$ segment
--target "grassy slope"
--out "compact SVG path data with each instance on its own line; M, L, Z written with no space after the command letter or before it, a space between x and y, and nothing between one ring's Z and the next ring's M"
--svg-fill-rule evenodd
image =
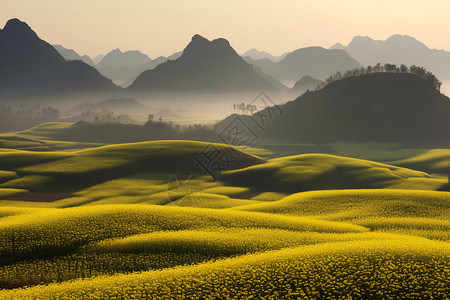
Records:
M407 148L403 145L398 143L378 142L338 142L322 144L290 144L270 143L270 140L260 145L255 145L255 147L242 147L243 151L257 155L268 159L310 153L325 153L335 155L381 162L387 162L410 158L427 152L430 149L421 149Z
M101 146L104 144L96 143L85 143L66 141L58 141L58 136L73 125L69 123L63 123L53 122L51 123L44 123L27 130L21 132L0 134L0 148L34 151L72 151L87 148Z
M19 189L1 188L0 189L0 199L2 199L17 195L28 192L26 191L28 190Z
M211 145L222 151L226 152L237 166L241 166L247 164L262 162L262 160L254 156L242 154L241 157L234 153L231 147L223 144L213 144L201 142L185 141L166 141L158 141L124 144L105 146L93 149L79 151L72 153L71 157L58 161L21 168L20 171L26 173L54 174L71 173L86 173L95 171L115 168L136 163L147 163L149 170L155 171L159 170L168 172L182 170L187 167L190 167L185 171L193 171L194 167L193 157L201 153Z
M202 152L206 143L175 141L158 141L109 146L71 152L38 152L1 149L0 197L45 188L52 190L56 180L62 177L71 180L101 178L103 182L78 191L68 198L46 205L0 200L0 287L13 288L93 276L172 268L164 271L151 271L133 275L120 275L13 291L0 291L0 298L80 298L83 293L91 293L101 298L126 295L183 298L226 296L240 298L250 295L277 299L335 297L374 298L377 294L399 298L419 299L431 293L435 298L448 293L449 244L428 239L450 241L450 192L416 191L412 189L437 189L446 181L418 171L373 162L328 155L301 155L270 160L266 163L228 172L224 178L228 182L213 182L205 176L190 174L194 171L192 156ZM342 190L305 192L287 196L294 191L319 188L378 188L374 190ZM237 164L241 166L263 162L254 156L235 156ZM45 137L62 125L48 126L28 132ZM415 282L404 289L399 287L410 280L413 273ZM178 182L167 182L178 173ZM218 145L222 150L231 151L227 146ZM209 260L231 257L214 263ZM394 190L385 188L405 188L410 190ZM194 264L199 266L173 267ZM259 252L281 249L275 252ZM237 256L258 252L249 256Z
M446 175L450 175L450 149L433 149L423 154L409 158L392 162L393 164L410 168L420 170L431 173L438 173Z
M294 194L278 201L244 206L233 208L233 210L261 212L275 214L302 216L307 216L327 220L351 222L378 231L398 232L427 237L433 239L450 240L450 192L398 190L382 190L343 190L306 192Z
M201 174L205 171L196 165L195 158L200 157L205 153L213 153L217 150L226 155L230 162L230 168L236 168L243 167L263 162L263 160L255 156L244 154L234 151L231 147L226 145L187 141L155 141L151 142L145 142L105 146L91 149L72 152L36 152L16 150L6 150L0 151L0 159L4 170L17 172L22 178L5 183L5 187L16 188L34 189L35 180L31 180L29 187L25 184L28 180L19 180L31 176L49 176L57 180L59 186L70 185L84 185L148 171L157 172L165 172L175 174L182 172ZM45 189L45 184L43 183L40 189ZM48 188L53 189L52 184Z
M11 134L0 134L0 148L4 148L24 150L35 151L50 151L51 149L44 142L35 140L28 139L17 135Z
M257 204L236 208L236 210L293 215L300 216L318 216L322 218L340 220L348 220L371 217L423 217L437 218L445 220L450 219L450 192L395 190L379 189L381 190L348 190L316 191L297 193L278 201Z
M2 218L0 222L0 239L2 246L2 259L16 259L21 256L37 257L53 253L65 253L86 244L107 238L122 237L130 235L161 230L184 230L188 229L233 227L240 228L270 228L300 231L333 232L364 232L368 230L358 225L336 222L305 217L270 215L257 213L197 208L189 208L168 206L130 205L104 205L92 207L86 206L63 209L42 209L35 213L16 215Z
M49 123L44 123L19 133L21 136L34 139L45 140L57 140L57 137L60 135L61 131L67 130L69 128L73 125L72 123L54 122L47 122Z
M380 240L330 243L281 250L187 267L129 275L120 275L32 288L21 290L0 292L3 299L40 299L59 298L76 299L88 294L90 298L121 298L125 296L135 299L158 298L176 299L181 298L197 299L212 298L242 299L247 298L282 299L299 298L303 299L346 298L366 299L378 297L392 299L421 299L425 297L442 298L448 295L449 262L450 244L417 238L411 238L407 240ZM377 264L377 270L372 268Z
M434 190L446 184L445 179L432 178L427 173L370 161L322 154L305 154L273 159L264 164L249 167L224 173L223 179L233 184L268 189L272 191L287 192L296 192L309 190L355 188L386 188L397 185L403 184L402 188L415 189L429 189Z

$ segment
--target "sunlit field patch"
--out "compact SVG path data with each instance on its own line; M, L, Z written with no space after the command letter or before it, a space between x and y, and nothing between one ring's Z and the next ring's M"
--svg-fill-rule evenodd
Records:
M393 164L415 169L422 170L433 173L439 173L443 174L448 175L450 171L450 149L433 149L427 152L413 157L407 158L402 160L394 161Z
M258 195L251 198L252 200L263 201L275 201L280 200L288 196L290 194L284 193L269 192L259 193Z
M262 299L406 299L441 298L448 293L450 224L450 192L436 191L446 184L445 178L410 169L356 159L316 154L277 158L266 162L258 157L241 155L240 167L224 173L218 182L196 169L192 157L202 151L206 143L165 141L113 145L74 151L76 147L87 146L46 141L49 147L66 151L35 152L1 148L0 198L0 299L117 298L166 299L243 299L247 298ZM33 202L33 196L38 194L42 197L61 188L61 199L51 202ZM51 135L58 131L58 123L35 129L34 134ZM323 189L319 191L296 192L310 189ZM221 145L221 149L230 150L229 146ZM22 194L30 196L21 201Z
M30 175L15 179L14 179L10 181L0 184L0 188L9 188L29 190L40 190L47 186L51 185L54 181L54 178L50 176L36 175Z
M16 172L10 171L0 171L0 183L14 179L16 179L18 176Z
M219 209L224 208L228 208L259 203L258 201L239 199L231 198L227 196L223 195L211 194L203 192L197 192L188 194L179 199L172 202L168 203L168 205L182 206L192 207L215 208Z
M252 205L236 208L236 210L241 210L292 215L313 216L322 218L338 220L345 219L357 219L371 217L432 217L439 218L444 220L450 218L450 193L446 192L403 190L389 190L381 189L379 190L346 190L318 191L306 192L294 194L278 201Z
M379 297L389 299L402 299L445 298L449 291L448 279L450 275L449 261L450 245L446 243L429 241L425 239L412 238L408 241L402 240L379 240L327 243L256 254L214 262L160 271L153 271L130 275L119 275L32 288L0 292L3 299L11 299L19 297L23 299L45 299L49 297L75 299L87 295L93 298L118 298L127 297L145 299L150 297L159 298L187 298L191 299L220 298L238 299L247 298L284 299L298 298L307 299L344 298L367 299Z
M281 192L295 192L326 189L375 188L388 188L393 185L398 185L410 179L421 178L420 186L415 189L422 189L435 190L437 185L434 179L427 173L375 162L357 159L321 154L306 154L272 159L265 163L241 169L224 172L223 180L235 185L254 187L270 191ZM410 189L414 189L414 182L409 182Z
M5 188L0 188L0 199L8 198L9 197L19 195L25 193L29 192L28 191L23 189L19 189Z

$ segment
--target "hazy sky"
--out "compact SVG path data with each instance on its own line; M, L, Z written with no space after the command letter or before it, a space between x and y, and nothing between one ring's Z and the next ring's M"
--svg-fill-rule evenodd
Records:
M450 0L272 0L72 0L0 0L0 29L11 18L16 17L26 22L44 39L53 44L61 44L67 48L71 48L82 54L93 56L106 53L115 48L119 48L123 51L137 49L147 54L152 58L162 55L168 55L183 49L193 35L198 33L210 39L221 37L227 38L240 54L251 48L267 51L276 55L302 47L315 45L328 47L337 42L346 44L356 35L367 35L375 39L385 39L395 33L411 35L432 48L450 50L450 19Z

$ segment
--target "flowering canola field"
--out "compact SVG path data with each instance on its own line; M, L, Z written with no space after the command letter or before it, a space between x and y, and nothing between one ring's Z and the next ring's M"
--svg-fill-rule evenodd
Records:
M159 141L107 146L75 151L37 151L0 149L0 299L450 299L450 193L441 189L446 183L443 176L416 170L356 159L317 154L296 156L266 160L250 155L238 154L228 146L219 144L220 149L234 154L235 164L218 182L194 168L191 157L203 149L206 143L180 141ZM418 160L422 166L432 160L427 156ZM55 201L44 201L45 197L54 195ZM432 170L442 170L440 165Z

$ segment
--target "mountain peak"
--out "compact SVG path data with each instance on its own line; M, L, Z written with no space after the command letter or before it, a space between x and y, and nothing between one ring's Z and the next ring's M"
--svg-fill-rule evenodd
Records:
M15 28L20 27L27 28L31 29L26 23L21 21L17 18L13 18L13 19L8 20L4 28L4 29L11 28Z
M0 98L2 93L6 93L11 95L11 97L25 98L37 95L55 95L59 93L75 93L80 94L88 92L108 93L116 89L110 80L100 75L97 70L80 61L66 61L60 53L51 45L45 41L39 38L37 34L24 22L17 19L11 19L6 24L4 28L0 33ZM57 45L65 51L73 51Z
M340 43L338 42L336 43L327 49L331 50L335 49L340 50L345 50L346 47Z
M346 48L349 49L354 46L357 45L371 45L377 42L368 36L354 36Z
M123 52L118 48L114 49L109 53L112 54L120 54Z
M21 35L21 36L25 34L32 35L36 36L36 34L27 23L23 22L16 18L7 21L6 25L4 26L3 31L4 33L8 33L14 35Z
M373 39L368 36L356 36L351 40L354 41L361 40L370 41L374 41Z
M176 93L182 92L196 93L200 92L205 93L217 92L224 93L251 92L263 90L276 91L277 87L255 71L252 66L245 62L230 45L227 39L221 38L215 39L211 41L197 34L192 37L191 41L185 48L182 55L177 59L160 64L152 70L148 70L139 75L129 89L139 92L148 91L155 93L165 92Z
M221 52L222 53L235 53L227 39L219 38L211 41L197 34L193 36L191 41L184 50L182 56L185 57L197 58L202 57L205 55L210 55L213 53Z
M209 40L208 40L202 36L198 34L196 34L192 37L191 42L191 43L194 42L209 42Z
M390 36L387 40L392 39L405 39L416 40L412 37L407 35L396 34L394 34Z
M429 49L426 45L412 37L407 35L396 34L389 37L389 38L384 41L387 43L400 44L409 47L416 46L425 49Z
M196 34L192 37L191 41L186 47L184 52L189 52L192 50L194 51L205 48L206 47L212 42L198 34Z
M213 39L212 43L218 45L218 46L227 47L231 47L231 46L228 40L227 40L223 38L219 38L214 40Z

